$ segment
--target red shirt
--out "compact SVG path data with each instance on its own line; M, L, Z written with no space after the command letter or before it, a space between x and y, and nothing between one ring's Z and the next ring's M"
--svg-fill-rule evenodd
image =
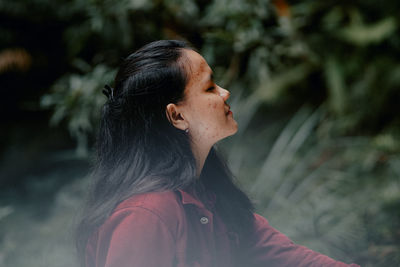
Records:
M291 240L270 226L265 218L255 214L255 226L254 231L245 244L238 239L235 233L228 232L224 224L217 214L206 209L205 205L187 192L180 190L176 192L171 191L148 193L134 196L120 203L103 225L93 234L88 243L86 253L86 267L93 267L193 267L270 266L276 267L291 266L302 267L323 266L342 267L349 266L356 267L356 264L348 265L313 251L305 247L294 244ZM238 261L236 255L245 260L244 264Z

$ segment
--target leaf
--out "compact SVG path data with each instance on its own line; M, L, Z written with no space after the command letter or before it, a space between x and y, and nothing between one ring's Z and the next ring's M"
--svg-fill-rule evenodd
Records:
M346 27L340 31L339 36L345 40L353 44L362 46L371 44L378 43L391 36L396 30L398 26L394 17L387 17L373 24L366 25L360 21L356 22L354 18L353 21L348 27Z
M308 63L302 63L289 68L276 74L269 78L260 81L259 85L256 89L254 93L256 97L266 102L270 102L278 98L288 87L293 85L303 80L313 70L313 66Z
M329 104L331 109L335 114L339 115L343 115L347 109L345 85L344 79L344 75L341 69L340 65L335 58L329 57L326 61L325 67L325 71L328 93L329 91Z

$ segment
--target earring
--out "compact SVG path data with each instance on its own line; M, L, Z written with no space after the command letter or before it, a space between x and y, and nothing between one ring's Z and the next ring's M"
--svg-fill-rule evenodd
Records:
M184 130L186 134L187 133L189 132L189 128L187 128Z

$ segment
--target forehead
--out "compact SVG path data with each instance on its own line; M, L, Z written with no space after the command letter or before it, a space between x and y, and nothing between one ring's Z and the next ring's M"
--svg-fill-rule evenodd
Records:
M212 73L212 71L208 64L202 56L196 52L192 50L185 50L185 55L187 59L187 69L189 80L188 79L188 84L186 85L187 89L190 87L196 86L196 85L200 86L204 83L209 81L210 80L210 76Z

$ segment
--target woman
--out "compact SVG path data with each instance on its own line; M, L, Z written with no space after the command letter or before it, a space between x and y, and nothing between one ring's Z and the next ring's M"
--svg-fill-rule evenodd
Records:
M93 173L94 180L84 218L78 229L78 250L84 267L163 266L326 266L350 266L300 246L293 244L288 238L271 227L263 217L253 213L253 207L248 197L233 184L229 170L220 159L212 145L218 141L237 132L237 125L227 101L231 93L215 84L212 71L202 56L181 41L165 40L148 44L125 59L115 78L115 89L107 87L105 91L109 101L104 105L97 147L97 160Z

